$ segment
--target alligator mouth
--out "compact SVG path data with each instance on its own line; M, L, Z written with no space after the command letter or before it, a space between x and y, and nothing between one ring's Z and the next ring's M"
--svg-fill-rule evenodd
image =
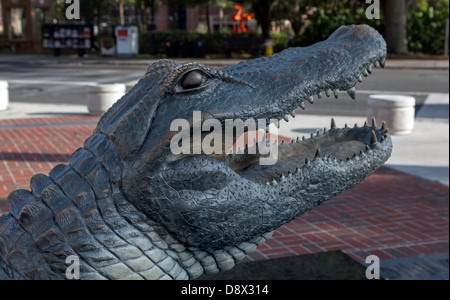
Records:
M333 163L344 166L355 161L362 161L369 155L380 155L384 153L388 153L391 146L391 142L385 121L378 128L376 120L372 118L372 124L366 123L361 127L356 124L351 128L347 124L342 128L338 128L333 118L330 128L318 131L309 138L299 138L292 140L279 138L278 136L259 132L245 132L244 136L237 138L233 150L225 156L215 156L242 177L260 184L276 185L282 179L291 176L303 168L313 165L319 160L326 163ZM347 91L351 98L356 99L356 84L373 72L373 67L384 66L386 57L382 56L364 65L354 75L355 81ZM295 110L299 108L306 109L305 102L315 103L313 94L298 101L294 105L287 103L284 117L274 116L272 120L266 119L266 123L270 125L273 120L279 120L274 122L278 127L282 119L289 121L290 115L295 118ZM263 165L260 158L268 157L257 152L261 144L268 147L271 143L277 143L277 152L276 163L272 165ZM340 89L326 84L326 88L318 88L317 96L320 100L324 95L338 98ZM268 125L265 132L269 132ZM373 151L377 149L386 151Z
M249 154L252 148L258 147L260 142L246 144L244 151L227 155L223 162L227 165L242 177L257 183L263 183L275 185L284 178L291 176L296 173L302 168L313 165L319 160L344 166L353 161L361 161L368 155L375 155L375 149L384 148L388 149L390 145L389 136L389 132L384 121L379 128L374 118L371 125L366 123L360 128L356 123L353 128L347 125L343 128L337 128L335 121L332 118L330 130L325 129L314 134L308 139L304 137L291 140L281 139L277 135L268 136L267 140L273 143L278 143L277 162L273 165L264 165L260 163L260 159L265 155L255 154ZM259 134L259 138L265 143L263 135Z

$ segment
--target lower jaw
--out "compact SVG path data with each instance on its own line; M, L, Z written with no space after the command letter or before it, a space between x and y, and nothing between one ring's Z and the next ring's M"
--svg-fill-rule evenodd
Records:
M342 165L352 160L361 160L363 154L369 155L365 158L371 159L369 154L374 148L379 146L383 147L387 146L388 132L385 123L378 129L374 120L371 128L366 124L362 127L347 128L347 126L343 129L337 129L332 120L332 130L323 132L323 133L318 132L316 136L312 135L310 139L297 140L293 140L273 134L269 134L268 138L271 142L278 144L279 155L277 163L269 166L258 164L258 156L247 155L247 161L242 159L236 163L228 157L224 160L233 170L241 176L256 183L268 183L275 182L296 172L301 168L319 158L329 162L335 162ZM239 138L233 148L233 152L253 147L253 139L247 137L255 135L246 132L246 136ZM386 156L386 160L390 157L389 147L385 148L386 153L377 153L377 155ZM259 133L256 140L260 142L263 137L263 133ZM380 157L380 167L384 162L382 157Z

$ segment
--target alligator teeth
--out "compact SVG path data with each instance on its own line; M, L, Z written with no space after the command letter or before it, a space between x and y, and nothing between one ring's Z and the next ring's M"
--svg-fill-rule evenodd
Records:
M385 141L385 137L383 135L380 140L381 144L382 143Z
M320 149L317 149L315 156L315 158L313 159L315 159L319 158L321 154Z
M332 118L331 123L331 129L336 129L337 128L336 123L334 119L335 118Z
M366 145L365 148L366 151L370 150L370 149L369 145Z
M323 97L323 92L319 92L317 95L319 99L322 99Z
M356 99L356 88L354 87L352 88L351 89L347 91L350 97L354 100Z
M305 165L309 165L309 161L306 157L305 161Z
M377 141L377 137L375 131L371 131L371 141L370 139L371 144L375 144L379 141Z
M312 96L311 95L308 99L308 101L312 104L314 104L314 97Z
M385 66L386 58L384 58L379 61L381 67L384 68L385 68Z
M381 130L382 128L382 130L386 130L387 127L386 122L382 122Z
M300 143L301 140L300 137L297 137L296 142L299 143Z
M272 181L272 185L277 186L278 184L278 183L275 179Z
M363 81L362 74L361 76L360 74L357 78L357 79L361 84Z
M372 65L369 65L367 68L368 73L372 74L373 70Z
M337 100L339 97L339 92L336 88L335 90L333 90L334 95Z
M327 97L330 97L331 95L331 90L327 89L325 92Z
M320 136L320 130L317 130L317 131L316 135L319 136Z
M377 127L377 123L375 117L372 117L372 127L376 128Z
M362 73L365 77L368 77L369 75L368 71L365 69L364 69Z
M289 117L290 116L286 115L282 118L287 122L289 122Z
M300 107L304 110L306 109L306 107L303 101L300 103Z
M379 62L377 61L376 60L373 64L374 67L378 67L379 66Z
M368 127L368 122L366 121L365 120L364 127Z
M291 113L291 115L294 119L296 117L296 113L294 109Z

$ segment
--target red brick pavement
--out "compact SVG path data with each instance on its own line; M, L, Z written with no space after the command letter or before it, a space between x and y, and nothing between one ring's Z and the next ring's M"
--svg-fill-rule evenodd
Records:
M449 251L449 188L440 184L431 182L387 168L382 168L363 183L277 230L272 238L246 259L255 260L336 250L342 250L358 260L363 262L368 255L377 255L382 259L398 258ZM92 133L98 118L81 116L69 116L65 117L0 121L0 214L7 211L6 197L12 191L18 188L28 188L30 178L37 173L47 173L57 164L66 162L71 153L83 144L84 140Z

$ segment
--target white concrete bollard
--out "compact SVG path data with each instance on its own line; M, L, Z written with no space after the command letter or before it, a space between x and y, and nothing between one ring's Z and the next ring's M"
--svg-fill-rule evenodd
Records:
M380 94L378 95L372 95L369 97L367 109L367 115L369 122L374 117L380 122L385 121L392 135L407 135L411 134L414 128L416 99L412 96Z
M9 88L8 82L4 81L0 81L0 111L3 111L8 109L9 103L9 92L8 88Z
M90 87L88 94L88 106L89 114L94 115L101 115L107 111L110 108L121 98L125 95L126 89L125 84L98 84L100 85Z

